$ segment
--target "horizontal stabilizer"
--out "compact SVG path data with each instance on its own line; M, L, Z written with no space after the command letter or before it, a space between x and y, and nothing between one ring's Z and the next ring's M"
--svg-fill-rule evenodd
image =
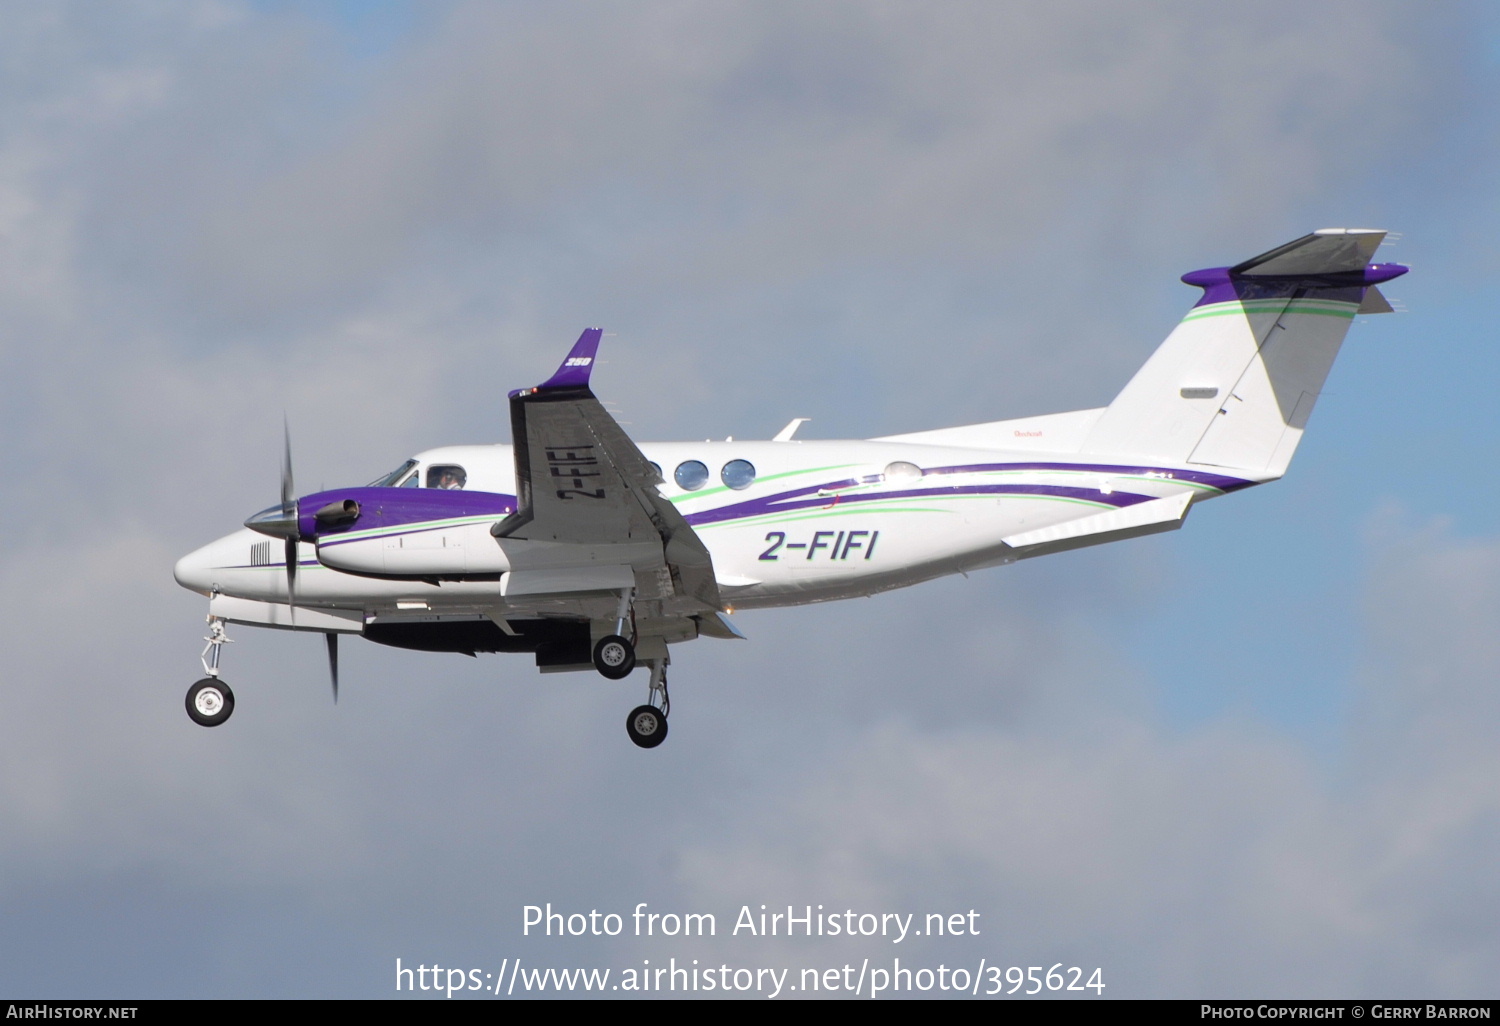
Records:
M1288 277L1362 271L1370 261L1387 233L1381 229L1338 229L1322 229L1245 261L1230 269L1231 276L1252 277Z
M1177 529L1182 525L1194 496L1190 493L1184 493L1094 515L1007 537L1002 540L1017 552L1017 558L1026 558Z

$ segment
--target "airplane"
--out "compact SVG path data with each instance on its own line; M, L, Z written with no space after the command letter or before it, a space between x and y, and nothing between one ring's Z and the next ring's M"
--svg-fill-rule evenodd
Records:
M418 453L368 485L295 494L288 432L279 503L250 516L242 528L181 558L175 580L209 599L202 677L186 694L189 718L208 728L228 721L236 700L218 671L228 623L325 634L334 701L338 696L338 638L349 634L398 648L453 653L529 652L542 673L592 670L613 681L647 668L647 700L627 716L627 734L638 747L655 748L668 735L670 647L699 637L743 639L729 612L864 596L1018 560L1178 529L1196 503L1283 477L1353 317L1392 311L1378 286L1407 272L1402 264L1370 262L1387 233L1372 229L1322 229L1237 264L1182 275L1203 296L1107 407L845 441L799 440L800 417L771 439L636 444L594 395L589 382L603 331L585 330L550 379L508 394L513 444L449 446Z

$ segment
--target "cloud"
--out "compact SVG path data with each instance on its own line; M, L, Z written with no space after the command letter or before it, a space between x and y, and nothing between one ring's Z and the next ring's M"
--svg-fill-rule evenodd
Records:
M1390 525L1379 532L1376 569L1368 580L1370 649L1354 688L1358 705L1348 761L1333 768L1270 725L1237 719L1179 731L1109 706L1078 709L1071 728L979 721L932 731L887 721L864 730L824 764L752 802L725 837L694 845L684 861L686 882L704 908L753 900L882 911L986 910L984 938L961 945L919 941L910 955L1103 963L1112 995L1337 996L1378 992L1460 997L1486 993L1497 944L1492 924L1500 880L1485 852L1500 827L1500 768L1489 740L1500 721L1492 687L1500 659L1490 626L1500 614L1500 542ZM808 958L825 947L816 942L783 946L764 957ZM1066 694L1068 673L1046 679L1051 695ZM961 663L954 671L972 680L986 671Z
M281 411L291 419L300 483L367 479L427 444L504 439L503 391L546 373L585 322L617 328L598 378L639 437L767 434L797 414L821 435L874 434L1106 400L1187 301L1170 277L1292 236L1376 181L1395 151L1453 124L1440 37L1457 15L1391 7L1286 5L1201 18L1196 7L948 5L941 16L900 5L454 5L385 55L353 56L303 13L190 2L101 12L90 5L6 10L0 43L0 414L9 456L0 577L6 656L0 715L6 965L37 994L385 994L395 954L474 960L510 953L614 959L659 948L516 941L523 902L733 908L758 899L984 909L995 958L1047 951L1104 964L1114 994L1263 991L1474 992L1492 963L1493 699L1494 545L1396 525L1371 588L1371 661L1350 685L1364 700L1345 770L1255 716L1177 728L1155 707L1161 683L1128 656L1128 637L1168 591L1241 565L1232 538L1189 558L1164 538L833 607L747 615L750 644L702 642L678 653L673 738L648 760L625 743L620 721L636 695L585 676L539 678L525 660L438 658L347 644L341 705L330 707L319 639L235 629L225 671L242 703L230 726L202 732L181 714L182 693L196 674L203 604L169 582L172 560L275 499Z

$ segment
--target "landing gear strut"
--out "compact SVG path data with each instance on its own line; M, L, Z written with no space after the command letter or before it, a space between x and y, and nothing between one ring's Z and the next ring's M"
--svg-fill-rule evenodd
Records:
M601 638L594 646L592 657L593 664L600 674L611 680L623 679L633 671L636 661L633 639L635 635L633 627L634 613L632 601L634 592L633 587L622 590L616 616L614 633ZM630 637L625 637L628 629Z
M643 748L654 748L664 741L668 732L668 716L670 709L670 700L667 686L666 669L669 659L663 658L650 660L651 674L648 703L633 709L627 717L626 728L632 742Z
M226 635L223 619L209 615L210 634L204 639L208 641L201 658L206 676L193 684L187 693L185 703L188 716L201 726L212 727L226 722L233 712L235 700L232 690L219 677L219 664L222 646L232 641Z

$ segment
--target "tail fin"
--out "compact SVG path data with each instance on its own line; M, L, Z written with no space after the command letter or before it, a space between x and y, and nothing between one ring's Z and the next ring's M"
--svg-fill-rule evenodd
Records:
M1234 468L1268 480L1283 475L1355 313L1377 313L1391 310L1376 286L1407 272L1400 264L1369 264L1386 232L1367 229L1323 229L1232 267L1189 272L1182 281L1203 288L1205 294L1100 417L1083 446L1083 452Z

